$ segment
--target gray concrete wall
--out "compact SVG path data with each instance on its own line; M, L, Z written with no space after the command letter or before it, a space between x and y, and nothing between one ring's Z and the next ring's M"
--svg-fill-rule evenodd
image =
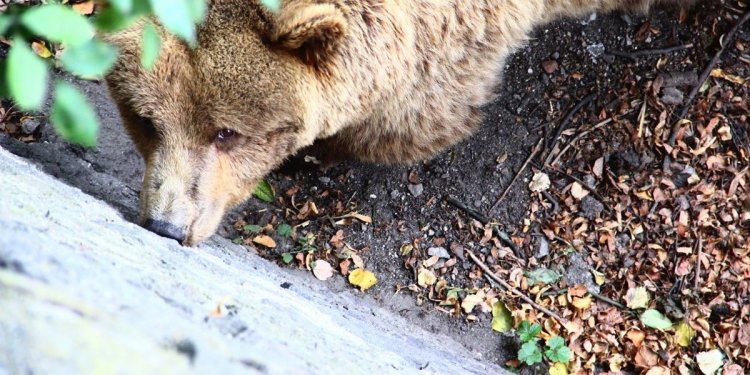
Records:
M424 331L348 290L336 294L306 273L284 270L218 237L197 248L185 248L150 233L125 220L114 208L39 171L36 167L0 148L0 347L0 374L229 374L240 373L299 374L446 374L505 373L499 367L478 361L467 350L449 338ZM132 194L107 200L130 205ZM210 313L223 301L226 309L219 317ZM113 194L122 188L111 184Z

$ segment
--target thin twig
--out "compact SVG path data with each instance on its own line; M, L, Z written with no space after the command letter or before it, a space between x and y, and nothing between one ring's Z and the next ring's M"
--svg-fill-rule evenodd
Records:
M690 92L686 100L684 105L678 115L672 129L669 140L669 144L673 146L676 140L677 133L679 129L679 121L683 119L692 105L692 103L703 85L709 77L714 67L720 59L727 46L732 44L732 42L736 34L739 30L750 18L750 8L748 8L744 15L726 35L723 39L724 41L720 48L706 66L699 78L697 83Z
M522 166L508 185L504 191L489 210L488 213L491 214L508 194L511 188L517 180L522 174L526 169L531 161L534 157L541 149L542 142L544 141L544 138L540 138L540 139L534 147L531 152L531 153Z
M628 307L610 298L600 294L594 292L589 290L589 293L595 298L601 301L609 304L624 310L630 310Z
M549 170L556 173L560 174L580 184L584 189L588 191L602 204L604 208L610 215L614 211L609 207L605 201L603 196L602 196L593 188L580 179L560 169L551 167L550 166Z
M516 257L523 260L525 264L528 260L525 253L512 241L508 233L502 231L496 226L492 226L493 233L507 246L511 248ZM461 210L471 217L485 225L489 224L489 219L483 215L451 197L445 197L446 201L451 205Z
M703 245L702 236L700 233L698 236L698 251L697 256L696 269L694 283L694 293L698 293L700 281L701 264L701 260L703 251Z
M596 98L596 93L591 93L585 97L568 112L561 122L556 131L552 139L552 144L545 148L550 151L547 157L544 162L544 165L548 165L551 158L552 153L562 133L567 127L569 123L578 111L591 102Z
M498 276L470 250L466 250L466 252L472 260L475 263L492 279L512 293L531 305L536 309L554 318L564 325L568 323L568 321L556 313L536 303L529 297L520 291Z
M691 43L688 44L678 45L662 48L639 50L634 51L630 52L618 51L607 51L606 53L614 56L619 57L630 59L635 61L640 57L658 55L668 54L679 51L692 48L695 46Z
M554 159L549 165L555 165L564 154L579 140L592 132L597 130L604 126L609 124L614 121L614 117L612 117L595 124L592 128L585 131L580 132L570 140L562 150L556 155ZM633 111L632 109L622 113L621 117L627 115Z

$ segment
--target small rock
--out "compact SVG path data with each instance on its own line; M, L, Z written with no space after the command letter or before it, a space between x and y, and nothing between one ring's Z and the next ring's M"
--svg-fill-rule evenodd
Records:
M24 135L30 135L34 133L38 129L41 124L37 119L33 118L26 118L21 121L21 129Z
M420 196L423 192L424 191L423 186L420 182L419 184L410 184L408 185L408 189L413 196L416 197Z
M602 43L598 43L596 44L588 45L586 48L587 51L592 58L595 59L603 54L606 50L606 49Z
M393 190L390 195L392 199L396 199L402 194L399 191L395 190Z
M592 189L595 189L596 185L596 178L592 175L587 174L587 175L584 176L582 180L586 185L587 186Z
M542 63L542 67L544 71L548 74L552 74L553 73L557 70L559 66L557 61L553 60L547 60Z
M594 220L604 209L603 204L596 199L589 195L587 195L582 199L580 207L580 212L582 216L590 220Z
M325 176L322 176L318 178L321 183L328 184L331 180L330 178Z
M537 247L534 253L534 255L537 259L545 257L549 255L549 243L545 237L541 236L540 236L538 237L537 238Z
M684 96L683 92L676 88L672 87L666 87L662 89L660 99L663 104L670 105L681 105L684 101Z
M428 248L428 255L431 256L437 256L444 259L449 259L450 257L448 250L443 247L432 247Z
M628 252L629 247L630 243L630 236L626 233L621 233L615 236L615 246L619 253L620 252Z

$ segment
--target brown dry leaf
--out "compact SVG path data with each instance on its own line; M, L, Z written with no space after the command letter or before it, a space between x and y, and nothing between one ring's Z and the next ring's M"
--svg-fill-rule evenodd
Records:
M484 292L480 290L477 294L468 295L462 300L461 306L465 313L471 313L475 306L480 303L484 300Z
M625 298L626 303L629 308L634 309L643 309L648 307L650 301L650 297L645 287L637 287L628 289Z
M670 375L671 371L667 368L662 366L657 366L649 369L646 373L646 375Z
M578 284L574 286L569 288L568 289L568 294L572 297L581 297L585 296L588 292L588 291L585 285L581 284Z
M349 274L349 267L351 264L351 260L349 259L347 259L339 263L339 267L341 274L345 276Z
M635 364L640 367L646 368L650 368L656 366L659 361L658 355L646 346L641 346L637 352L634 358Z
M577 298L573 298L572 305L577 308L581 310L585 310L591 307L592 299L591 295L586 297L582 298L575 297Z
M744 375L745 373L743 369L740 365L736 364L729 364L724 366L722 371L722 375Z
M72 8L78 13L82 15L89 15L93 14L95 7L95 1L91 0L90 1L86 1L72 5Z
M640 347L645 338L645 333L642 331L633 329L633 330L628 331L627 336L636 347Z
M737 338L740 344L745 346L750 345L750 322L746 322L740 327Z
M277 246L275 241L270 236L264 235L258 235L252 239L252 242L270 248L274 248Z

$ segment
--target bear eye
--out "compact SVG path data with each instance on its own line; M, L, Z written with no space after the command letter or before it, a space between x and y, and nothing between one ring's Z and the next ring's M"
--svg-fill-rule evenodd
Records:
M215 140L216 139L217 142L225 142L230 140L237 136L237 132L231 129L222 129L217 132Z

